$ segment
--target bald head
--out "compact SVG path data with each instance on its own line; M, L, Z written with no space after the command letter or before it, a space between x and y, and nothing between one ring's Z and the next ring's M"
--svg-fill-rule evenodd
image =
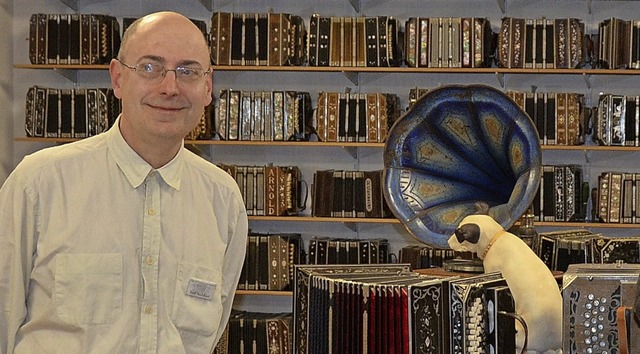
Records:
M173 36L180 37L194 41L195 48L199 49L208 56L208 46L205 37L199 28L188 18L176 12L165 11L150 14L140 18L133 22L127 29L123 35L119 52L118 53L118 58L122 59L126 57L131 46L135 46L141 41L145 41L148 34L153 33L155 34L159 32L164 33L168 36Z
M109 70L114 94L121 100L122 110L119 122L119 127L123 137L131 147L153 167L162 166L172 159L183 145L182 140L198 123L205 107L212 101L212 72L208 46L202 32L190 19L173 12L159 12L144 17L136 21L125 33L118 58L110 62ZM199 77L185 77L184 72L201 73Z

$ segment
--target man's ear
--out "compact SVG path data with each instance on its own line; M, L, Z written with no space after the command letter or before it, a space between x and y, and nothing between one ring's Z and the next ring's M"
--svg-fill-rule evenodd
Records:
M206 84L206 91L205 96L206 94L205 103L205 107L209 105L213 100L213 88L212 77L213 77L212 73L210 73L205 77L206 81L205 86Z
M119 99L121 99L121 86L120 81L122 74L122 67L116 59L112 59L110 63L109 70L110 77L113 91L115 96Z

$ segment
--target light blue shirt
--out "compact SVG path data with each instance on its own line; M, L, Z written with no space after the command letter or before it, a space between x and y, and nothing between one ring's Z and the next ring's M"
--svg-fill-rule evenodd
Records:
M154 169L132 150L124 140L116 124L108 132L73 143L42 150L26 157L9 177L0 192L0 353L85 353L210 353L221 335L227 322L245 253L248 228L245 207L236 183L227 173L184 148L165 167Z

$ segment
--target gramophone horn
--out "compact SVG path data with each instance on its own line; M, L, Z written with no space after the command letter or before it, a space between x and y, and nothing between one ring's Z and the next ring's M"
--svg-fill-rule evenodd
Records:
M527 114L504 93L492 87L481 85L449 85L429 91L405 114L390 129L384 152L384 195L393 213L416 238L435 247L448 248L447 241L463 218L478 211L478 205L488 204L488 213L506 229L512 226L531 204L539 185L541 169L541 157L539 139L535 126Z

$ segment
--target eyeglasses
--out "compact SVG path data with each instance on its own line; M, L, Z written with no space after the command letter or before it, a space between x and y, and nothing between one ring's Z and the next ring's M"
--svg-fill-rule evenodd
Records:
M184 83L194 83L210 73L212 68L205 70L201 68L179 66L174 69L166 69L163 65L155 63L141 63L134 66L130 66L119 59L117 59L122 65L136 72L141 77L150 80L157 80L166 76L167 72L172 71L174 72L177 80Z

